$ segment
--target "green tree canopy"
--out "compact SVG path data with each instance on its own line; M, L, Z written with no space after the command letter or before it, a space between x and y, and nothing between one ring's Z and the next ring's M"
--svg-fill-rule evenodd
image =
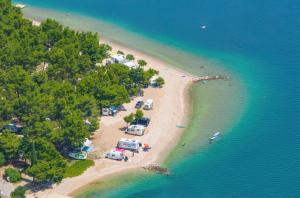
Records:
M0 136L0 150L5 156L7 160L9 160L18 159L19 155L19 149L21 144L21 140L16 134L6 131L4 131Z
M1 151L0 153L0 166L3 166L6 162L5 156Z
M18 186L11 194L11 198L25 198L26 187L20 186Z
M20 181L21 179L21 173L18 169L12 168L9 168L5 169L4 177L5 176L9 181L10 182L15 183Z
M134 118L134 114L132 113L128 115L123 118L124 120L127 124L127 125L131 123L132 121L133 123Z
M40 138L36 140L35 139L35 143L37 162L30 167L27 171L29 174L33 176L34 180L34 182L42 182L49 181L58 182L62 180L66 165L66 164L63 158L57 151L55 147L45 139ZM30 155L33 153L31 152L28 154Z
M143 67L147 65L147 62L144 60L138 60L138 62L139 66Z
M33 26L31 21L23 18L21 10L12 6L10 0L1 0L0 6L0 129L9 124L21 128L17 135L8 130L0 135L0 150L8 161L21 159L28 163L29 168L25 171L33 176L36 182L49 181L61 181L65 167L65 162L63 157L68 151L81 147L84 140L90 136L93 131L97 130L99 126L98 118L101 107L119 106L130 101L130 97L138 93L156 72L155 70L144 71L143 67L131 69L122 64L114 64L103 67L97 67L109 54L111 47L104 44L99 44L99 37L97 33L76 31L64 26L52 19L47 19L39 26ZM134 55L127 54L127 59L134 60ZM139 65L146 65L144 61L139 61ZM119 51L118 53L125 54Z
M124 52L119 50L118 49L117 54L125 55L124 54Z
M135 119L138 119L136 120L143 118L144 114L142 110L138 109L135 114Z
M165 83L164 79L162 77L158 77L156 80L156 82L158 86L158 87L162 87Z
M126 57L126 59L131 61L135 60L135 59L134 55L131 54L127 54Z

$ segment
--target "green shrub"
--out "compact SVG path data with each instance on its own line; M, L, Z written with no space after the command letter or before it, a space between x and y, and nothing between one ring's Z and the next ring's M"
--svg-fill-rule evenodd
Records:
M127 124L128 126L132 121L133 123L134 118L134 114L132 112L131 114L124 117L123 119Z
M92 160L90 160L86 159L88 160L84 160L72 161L72 162L66 169L65 171L64 178L71 177L75 177L80 175L87 169L92 166L94 166L94 161Z
M144 60L138 60L138 62L139 66L143 67L147 65L147 62Z
M126 59L130 61L136 60L135 59L135 58L132 54L128 54L127 56L126 54Z
M125 55L124 54L124 52L123 52L119 50L118 49L117 54Z
M1 152L0 153L0 166L4 165L6 162L4 154Z
M143 118L144 114L142 110L138 109L135 114L135 119L137 119L138 120Z
M162 77L158 77L156 80L157 85L158 87L162 87L165 83L164 79Z
M12 168L8 168L6 169L5 170L5 177L6 177L8 181L13 183L17 182L21 180L21 172L19 170Z
M22 186L20 186L16 188L11 194L11 198L25 198L25 196L26 188Z

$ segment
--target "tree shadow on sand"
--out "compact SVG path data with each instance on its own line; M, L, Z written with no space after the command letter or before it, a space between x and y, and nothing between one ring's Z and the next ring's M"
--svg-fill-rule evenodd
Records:
M120 127L119 130L124 131L128 128L125 126L124 127Z
M28 183L23 187L25 187L30 191L33 193L35 193L46 190L51 189L53 189L53 184L54 183L50 182L39 183L30 182Z

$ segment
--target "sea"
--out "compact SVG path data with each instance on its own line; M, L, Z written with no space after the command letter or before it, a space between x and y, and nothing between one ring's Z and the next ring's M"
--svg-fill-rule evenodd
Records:
M170 198L192 197L211 198L271 198L300 198L300 10L300 1L295 0L135 0L22 0L13 2L24 3L29 7L24 9L25 16L41 20L49 17L78 30L99 32L100 36L123 45L139 50L161 59L167 63L196 75L225 75L230 78L225 81L213 81L194 84L190 92L192 108L184 134L180 141L163 164L172 173L168 176L139 172L131 172L104 180L97 181L75 193L75 197L88 198L104 197L109 198L121 197L128 198ZM209 138L216 130L222 134L210 145Z

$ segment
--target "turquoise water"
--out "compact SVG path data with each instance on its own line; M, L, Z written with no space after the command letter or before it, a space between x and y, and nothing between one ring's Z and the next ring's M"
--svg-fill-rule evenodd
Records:
M82 29L87 29L100 32L106 37L146 52L195 74L229 74L233 77L232 81L198 84L193 87L192 93L194 106L187 132L182 141L189 142L188 146L176 148L166 163L171 169L172 175L168 177L160 176L137 176L130 182L126 182L104 189L95 187L81 196L86 197L242 197L300 197L300 159L299 92L300 84L299 80L300 34L300 2L293 0L283 1L259 0L245 1L218 0L214 1L200 0L147 0L122 0L88 0L84 1L74 0L23 0L22 2L39 7L61 11L65 13L47 12L29 8L25 11L28 16L50 16L55 17L64 23ZM222 130L223 134L220 140L209 146L206 141L212 130ZM206 31L200 28L203 23L207 26Z

